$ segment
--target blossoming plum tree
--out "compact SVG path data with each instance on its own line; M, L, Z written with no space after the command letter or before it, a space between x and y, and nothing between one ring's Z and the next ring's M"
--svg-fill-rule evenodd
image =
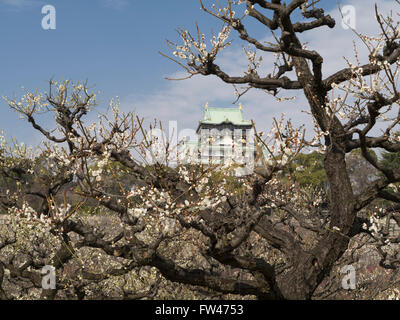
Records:
M1 268L8 277L2 276L3 297L8 297L7 291L17 291L11 297L69 298L100 298L117 296L129 299L154 296L160 287L160 278L187 285L203 286L221 294L253 295L265 298L275 297L276 293L265 288L276 286L274 278L270 278L260 285L259 281L251 278L249 272L264 272L264 266L273 274L273 268L258 258L232 254L247 240L254 227L276 205L273 199L284 201L288 196L285 191L294 187L287 182L283 190L274 175L297 155L303 147L316 141L307 142L301 132L293 127L290 122L276 121L266 139L255 131L259 144L271 151L259 173L263 178L263 187L255 193L261 181L247 178L237 182L231 174L237 164L195 166L179 160L172 166L170 160L178 148L148 133L155 127L145 130L142 120L133 114L120 112L118 99L110 101L110 114L100 114L97 122L85 124L85 116L96 104L96 95L83 83L74 83L68 80L57 83L51 79L48 93L44 94L27 92L20 100L6 98L10 106L47 138L37 151L18 144L9 147L3 138L2 143L1 173L16 182L17 186L4 191L2 205L8 209L7 223L2 225L0 248L2 252ZM89 199L110 214L108 227L82 217L81 210ZM48 264L55 268L58 282L56 289L42 289L41 268ZM42 112L54 113L55 127L49 130L39 123ZM230 272L230 268L245 268L244 277L221 277L221 272ZM147 272L147 287L137 283L142 272ZM272 196L258 199L258 193L267 187ZM79 196L73 203L67 193ZM122 180L126 176L130 176L130 185ZM266 228L273 228L272 222L266 221Z
M209 5L206 1L200 0L202 10L221 21L223 30L211 40L211 48L207 49L205 36L197 29L197 37L193 37L187 30L179 30L182 44L176 45L173 54L180 59L171 58L184 67L190 77L197 75L216 76L226 83L234 85L235 93L239 98L253 88L260 89L279 97L281 92L301 90L307 99L312 120L324 137L324 169L328 180L329 196L329 227L309 249L299 248L296 239L289 234L275 235L273 240L267 238L270 231L263 229L263 222L253 227L272 244L279 239L279 250L285 253L291 267L278 286L283 297L298 298L311 298L317 287L330 271L333 265L345 252L352 238L366 229L377 240L382 259L380 265L390 268L398 268L398 259L382 249L386 245L398 242L398 235L390 235L386 231L377 236L382 229L376 225L379 219L371 217L370 224L361 223L363 210L379 198L395 202L400 201L397 190L390 187L400 180L399 170L383 166L366 150L380 148L394 153L400 149L399 138L395 133L400 119L397 109L399 105L398 81L400 60L399 25L392 15L384 17L375 6L377 24L382 32L376 37L358 34L369 51L369 61L362 63L355 49L355 62L348 61L348 67L324 77L322 73L323 58L317 51L307 48L300 38L302 33L320 32L323 28L335 28L336 21L317 6L321 1L294 0L290 1L270 0L229 0ZM353 191L346 166L346 154L359 148L364 158L383 175L372 182L359 194ZM244 52L249 62L243 75L229 75L216 62L219 52L231 43L230 37L233 32L249 46ZM252 19L262 28L272 33L274 43L258 40L250 35L247 26L251 24ZM271 73L266 74L261 65L261 56L257 57L257 51L274 54L277 60ZM397 213L389 209L387 214L382 207L378 216L396 217ZM376 134L374 130L379 125L386 126L381 134ZM291 214L295 215L303 210L296 210ZM236 85L243 86L240 92ZM274 232L283 231L276 227Z
M393 132L400 120L400 116L389 113L398 103L397 81L400 50L398 27L391 19L376 15L383 34L375 38L362 36L371 53L369 63L362 65L358 62L325 78L320 70L324 59L315 51L306 49L298 39L301 32L316 32L321 27L335 27L335 20L306 0L292 0L287 5L279 0L227 1L225 7L207 7L201 2L202 9L223 22L221 32L211 40L212 48L207 50L205 36L198 31L195 38L186 30L179 31L183 44L172 44L174 58L190 75L214 75L231 84L247 85L242 92L237 91L238 98L250 89L257 88L279 95L279 90L302 90L307 98L316 135L308 142L301 128L295 129L290 122L275 121L268 135L253 129L259 155L265 149L268 156L256 158L260 163L251 175L239 178L231 176L236 164L195 165L180 161L178 146L149 134L156 124L146 129L143 120L133 113L120 112L118 99L111 101L109 114L99 114L98 121L89 123L86 116L97 105L96 96L86 84L51 80L48 93L28 92L20 99L7 98L9 106L46 138L40 149L32 150L20 144L9 146L4 139L0 141L0 169L3 176L16 183L2 192L0 201L9 213L0 227L0 298L109 298L132 299L159 297L254 297L260 299L311 299L355 239L362 237L373 241L381 255L381 266L398 269L396 253L388 249L400 241L397 235L388 231L388 224L382 224L382 217L400 222L397 211L388 207L375 209L376 199L382 198L392 202L400 202L396 187L400 174L396 169L384 167L369 153L368 149L381 148L393 152L400 150L400 144ZM252 48L244 51L250 63L243 76L229 76L215 63L216 56L229 44L229 34L234 31L256 49L275 54L278 59L276 71L265 77L260 76L261 61ZM315 149L323 153L328 189L300 187L291 174L282 176L282 172L303 149ZM345 155L359 148L364 158L382 174L360 193L352 191ZM278 43L267 45L249 36L243 19L253 18L268 30L273 30ZM57 279L55 288L43 288L41 270L46 264L55 268ZM102 216L85 217L82 208L90 202L104 211ZM40 124L40 114L51 112L56 120L53 127ZM379 121L388 125L382 135L372 136L372 130ZM310 21L293 23L292 18L301 15ZM181 296L171 296L171 292L183 292ZM294 70L293 80L287 74ZM130 176L130 185L123 179ZM70 194L78 197L71 202ZM243 17L236 15L242 9Z

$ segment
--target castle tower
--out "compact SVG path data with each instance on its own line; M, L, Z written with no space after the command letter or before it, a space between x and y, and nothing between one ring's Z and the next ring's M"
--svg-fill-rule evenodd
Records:
M244 119L243 114L242 106L231 108L221 108L209 107L207 102L205 109L204 118L200 120L196 132L198 134L199 154L198 160L203 163L209 162L212 159L214 163L219 163L225 159L230 158L235 152L235 148L240 148L240 151L243 157L248 150L252 125L250 121Z

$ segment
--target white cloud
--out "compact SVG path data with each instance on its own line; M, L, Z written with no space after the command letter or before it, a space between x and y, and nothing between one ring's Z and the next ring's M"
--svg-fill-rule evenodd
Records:
M144 116L149 120L156 118L161 120L167 125L169 120L178 120L178 130L185 128L191 128L196 129L198 122L203 116L204 104L209 100L210 106L227 107L235 100L232 86L224 83L219 79L213 76L198 76L188 80L167 82L162 88L158 88L146 95L139 95L134 93L122 99L122 108L126 110L135 108L140 116ZM362 61L367 62L365 50L353 32L342 28L339 10L335 8L330 13L337 21L335 29L324 27L316 31L308 31L300 36L301 40L308 43L308 47L317 50L324 58L323 72L325 77L347 66L343 57L344 55L354 61L353 41L356 40L356 46L360 49L359 56ZM277 103L274 98L260 90L254 89L240 99L243 105L246 118L254 120L258 129L263 130L270 126L274 117L278 117L283 112L297 124L306 124L307 130L312 131L312 122L309 116L302 112L308 105L301 91L285 91L283 96L297 95L296 100ZM357 23L356 27L358 32L376 36L379 30L374 17L374 7L372 3L367 4L362 1L351 0L343 4L354 5L356 11ZM237 46L225 51L217 61L226 72L233 75L241 75L248 67L241 48ZM382 13L386 13L393 9L393 1L377 0L378 7ZM273 54L264 55L263 67L267 69L266 74L272 72ZM178 73L168 77L178 77L182 75Z
M341 16L337 7L329 13L336 21L336 26L334 29L324 28L319 33L305 32L301 38L304 42L308 42L307 46L318 51L324 59L323 69L324 77L328 76L342 68L348 67L343 57L349 58L353 63L355 60L353 40L358 51L361 62L368 63L368 53L365 46L352 30L346 30L341 27ZM374 3L366 3L363 1L350 0L343 3L347 5L351 5L355 8L356 18L356 32L372 36L376 36L379 32L379 26L375 19ZM393 0L377 0L378 9L382 14L386 14L393 10Z

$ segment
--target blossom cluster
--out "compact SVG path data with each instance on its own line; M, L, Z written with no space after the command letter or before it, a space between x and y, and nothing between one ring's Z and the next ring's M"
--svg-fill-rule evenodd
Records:
M265 133L261 132L257 135L260 139L256 140L263 149L267 151L264 155L266 155L266 159L265 164L269 166L282 168L292 161L297 154L301 151L304 146L304 129L302 133L301 128L294 128L292 123L289 119L285 124L284 119L284 115L283 113L279 121L275 120L273 125L270 130L265 139L261 140Z
M205 35L202 33L198 33L197 40L192 36L188 30L184 30L180 29L179 32L180 37L184 45L179 45L172 42L168 41L169 44L175 48L172 54L182 60L185 60L188 64L199 65L205 64L210 61L214 60L218 52L231 45L231 41L227 41L231 30L231 26L223 26L221 30L217 35L212 37L211 42L211 48L208 52L207 47L205 40Z

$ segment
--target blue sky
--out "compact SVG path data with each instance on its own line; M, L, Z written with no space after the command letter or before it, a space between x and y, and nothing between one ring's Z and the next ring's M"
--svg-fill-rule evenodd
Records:
M156 87L163 85L165 76L177 70L177 66L161 56L158 51L168 51L165 42L166 38L176 38L175 28L179 25L194 26L193 17L197 14L206 25L215 21L204 15L199 14L199 2L184 0L159 1L155 4L144 1L104 0L60 0L56 1L22 0L0 0L0 37L2 43L0 53L0 95L12 96L21 94L21 86L31 89L40 88L47 90L47 81L51 78L57 79L68 78L75 80L86 80L100 91L99 99L106 101L115 96L123 97L128 94L140 93L146 94ZM20 139L28 138L29 134L23 121L18 121L16 115L8 109L4 101L0 101L0 127L5 131L7 136L16 136ZM52 4L56 9L57 30L42 30L41 25L42 16L41 9L44 4Z
M195 21L199 23L201 30L208 36L212 30L219 32L218 21L200 10L199 0L142 1L127 0L0 0L0 96L18 96L22 95L21 86L31 90L39 89L45 91L49 78L60 79L86 80L100 92L99 99L105 102L99 108L105 110L108 100L115 96L120 96L124 110L134 110L149 119L156 117L164 121L176 120L181 128L194 127L202 116L204 103L209 100L212 106L230 106L234 99L232 87L221 83L218 79L197 77L188 81L171 82L163 79L167 76L180 75L180 67L160 55L157 51L170 52L164 39L178 40L175 30L178 26L193 30ZM267 127L271 122L272 116L279 116L278 111L283 110L301 122L304 118L298 105L303 103L300 96L297 105L279 105L264 93L257 92L243 99L247 118L259 119L260 126ZM329 55L336 53L339 57L352 55L352 34L337 27L336 33L326 29L315 37L305 35L305 40L313 42ZM0 128L4 130L7 138L14 137L27 143L37 143L40 137L0 100ZM221 56L221 64L233 73L242 72L238 69L246 62L239 56L242 43L237 42ZM364 20L372 20L373 2L364 0L342 1L354 5L359 13L361 31L370 31L370 23ZM48 3L56 7L57 30L42 30L41 25L42 16L41 8ZM270 35L254 23L251 30L256 37L266 38ZM325 1L324 9L338 15L336 1ZM385 9L398 7L394 0L378 0ZM345 66L344 61L332 59L331 65L327 64L328 71L339 65ZM341 48L336 44L346 40L348 44ZM326 46L326 37L330 37L331 49ZM368 2L371 10L365 13Z

